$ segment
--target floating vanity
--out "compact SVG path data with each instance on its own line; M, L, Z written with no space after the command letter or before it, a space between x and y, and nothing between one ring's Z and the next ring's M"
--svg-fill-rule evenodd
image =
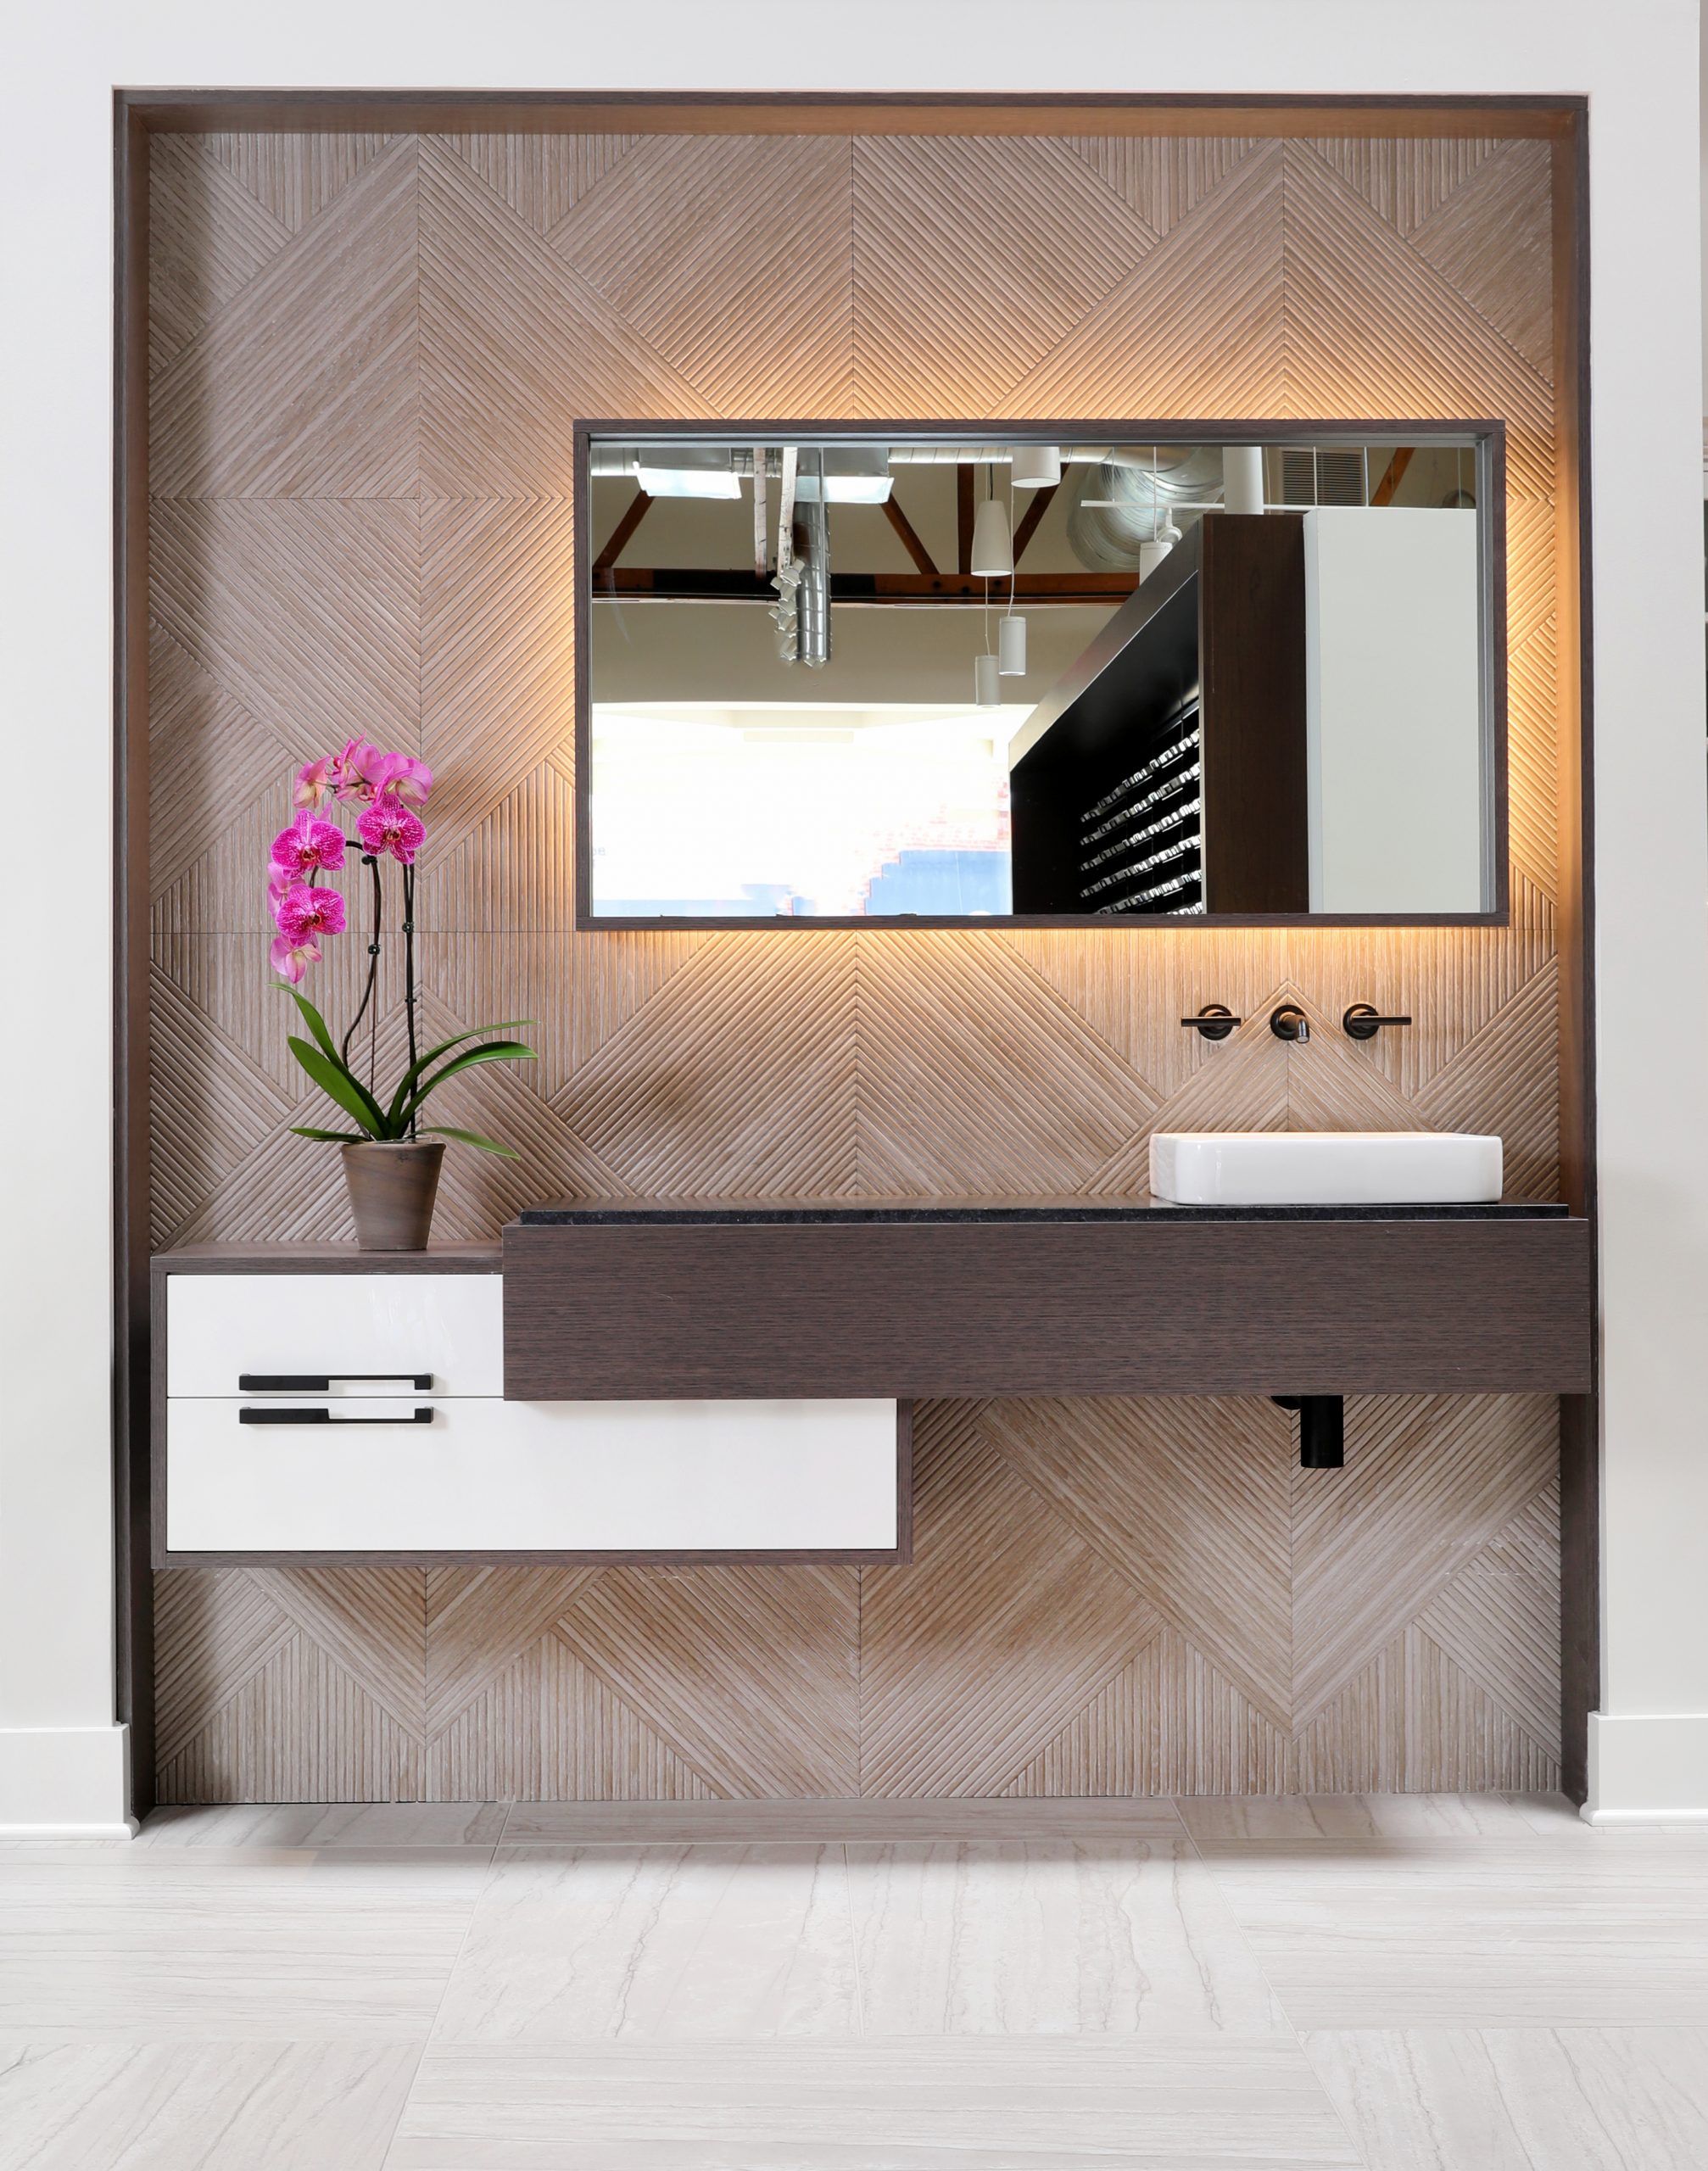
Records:
M527 1209L503 1232L506 1397L990 1396L1011 1395L1587 1392L1590 1380L1592 1287L1588 1224L1552 1204L1203 1207L1043 1198L914 1203L579 1201Z
M905 1560L910 1556L911 1404L918 1397L1259 1394L1318 1404L1359 1392L1587 1392L1590 1381L1592 1294L1588 1224L1553 1204L1205 1206L1044 1199L907 1203L583 1200L526 1209L496 1247L382 1255L333 1245L189 1247L155 1261L154 1561L163 1567L254 1561Z

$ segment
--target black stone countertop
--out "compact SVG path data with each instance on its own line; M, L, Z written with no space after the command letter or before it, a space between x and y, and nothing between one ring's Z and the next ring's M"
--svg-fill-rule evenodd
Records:
M1194 1221L1264 1220L1532 1220L1570 1218L1567 1205L1546 1201L1481 1203L1235 1206L1182 1205L1143 1197L1103 1200L1068 1197L982 1199L803 1198L782 1200L584 1198L547 1203L522 1208L517 1218L522 1227L606 1225L628 1223L765 1225L832 1222L858 1224L1088 1222L1135 1221L1161 1216Z

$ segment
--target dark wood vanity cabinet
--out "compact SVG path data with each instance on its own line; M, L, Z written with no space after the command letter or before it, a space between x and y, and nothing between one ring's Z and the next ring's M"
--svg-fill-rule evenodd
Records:
M1106 625L1030 721L1037 734L1010 776L1013 903L1016 914L1100 913L1123 918L1199 912L1306 913L1309 909L1306 734L1306 602L1303 514L1204 515Z
M1590 1378L1594 1298L1588 1224L1557 1208L1202 1211L1063 1202L1024 1205L738 1204L606 1201L529 1210L504 1231L504 1394L521 1398L947 1396L1587 1392Z

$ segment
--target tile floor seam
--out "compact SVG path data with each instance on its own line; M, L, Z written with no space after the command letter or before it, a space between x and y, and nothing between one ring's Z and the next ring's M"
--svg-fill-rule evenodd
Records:
M466 1951L483 1897L490 1885L505 1828L501 1827L499 1839L489 1848L485 1877L472 1899L459 1945L444 1974L440 1996L416 2052L416 2062L400 2102L378 2171L386 2171L395 2151L400 2129L419 2083L422 2064L432 2045L455 1970Z

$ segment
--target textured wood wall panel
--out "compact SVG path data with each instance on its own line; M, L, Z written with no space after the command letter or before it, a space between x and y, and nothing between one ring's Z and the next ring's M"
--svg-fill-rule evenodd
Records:
M420 903L430 1026L535 1014L542 1061L525 1077L475 1073L453 1117L515 1140L522 1166L463 1155L446 1169L441 1233L488 1235L526 1198L558 1191L875 1194L1141 1189L1153 1127L1470 1125L1503 1132L1512 1193L1552 1196L1558 1180L1555 427L1548 151L1534 141L1097 137L267 135L154 139L152 196L153 1169L157 1240L348 1234L336 1166L288 1132L308 1101L268 979L258 872L296 760L354 733L418 745L442 773ZM1506 929L578 935L572 930L572 422L583 415L1501 416L1508 421L1513 925ZM1412 1397L1353 1403L1345 1473L1298 1472L1287 1419L1264 1403L1205 1399L925 1404L917 1415L918 1553L907 1569L172 1571L157 1584L161 1790L166 1800L1088 1793L1551 1784L1557 1771L1557 1488L1551 1404ZM1411 1012L1415 1030L1356 1048L1332 1029L1355 999ZM1252 1022L1212 1048L1175 1021L1217 999ZM1330 1029L1293 1052L1263 1022L1283 997ZM377 1034L399 1044L399 959L387 952ZM321 987L344 1001L360 962L343 944Z

